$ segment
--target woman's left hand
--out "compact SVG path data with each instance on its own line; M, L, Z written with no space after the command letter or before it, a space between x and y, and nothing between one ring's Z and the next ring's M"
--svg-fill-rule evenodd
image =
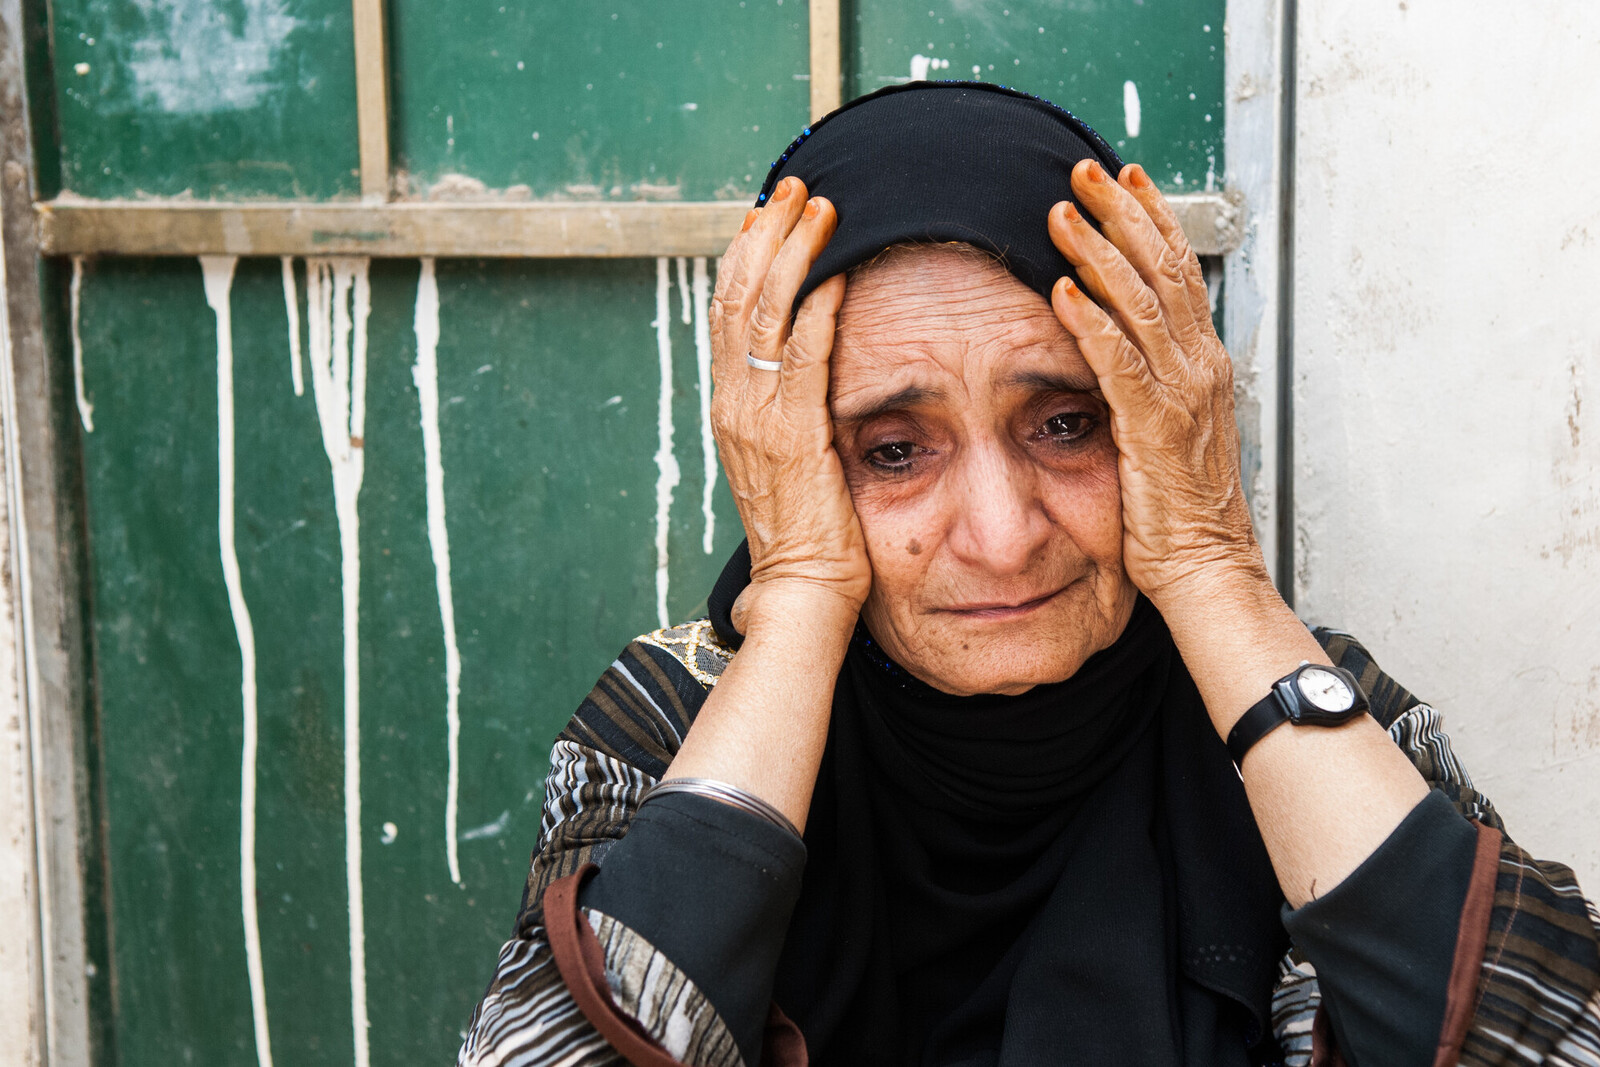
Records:
M1140 166L1128 165L1115 183L1098 163L1086 159L1072 170L1073 192L1102 225L1102 235L1066 200L1051 210L1048 222L1051 239L1077 271L1084 289L1063 276L1052 291L1052 307L1095 373L1111 412L1112 432L1118 448L1124 523L1124 562L1129 578L1160 607L1167 597L1204 588L1219 570L1254 581L1267 577L1241 483L1231 361L1212 325L1209 297L1200 266L1171 209Z
M1299 662L1330 663L1319 643L1274 590L1254 536L1241 482L1230 361L1212 326L1209 300L1200 267L1169 207L1140 167L1126 166L1116 183L1096 163L1084 162L1073 171L1073 191L1103 227L1103 236L1064 203L1051 210L1049 232L1090 295L1063 277L1052 292L1053 309L1096 374L1109 408L1119 455L1126 573L1160 610L1219 737L1227 738L1238 718ZM1286 897L1294 908L1337 885L1371 855L1428 792L1428 785L1375 719L1363 715L1338 728L1275 729L1252 747L1241 768L1245 789Z

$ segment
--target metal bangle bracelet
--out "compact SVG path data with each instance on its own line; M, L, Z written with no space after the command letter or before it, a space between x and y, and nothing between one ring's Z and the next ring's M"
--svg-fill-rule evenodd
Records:
M747 361L748 365L759 370L770 371L777 371L781 370L782 362L761 359L754 356L752 352L747 352Z
M659 782L648 790L640 802L640 806L657 797L677 793L701 796L721 802L763 819L799 837L800 833L791 821L768 802L741 789L717 780L701 778L676 778Z

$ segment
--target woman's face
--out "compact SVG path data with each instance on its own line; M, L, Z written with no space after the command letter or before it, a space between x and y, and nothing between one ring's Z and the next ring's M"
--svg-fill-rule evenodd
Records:
M967 250L930 246L893 252L852 277L842 305L832 359L830 398L836 442L872 564L873 584L862 618L888 655L920 679L952 694L1015 693L1072 676L1090 655L1116 641L1131 615L1137 592L1124 574L1117 452L1094 375L1044 299L1000 267Z

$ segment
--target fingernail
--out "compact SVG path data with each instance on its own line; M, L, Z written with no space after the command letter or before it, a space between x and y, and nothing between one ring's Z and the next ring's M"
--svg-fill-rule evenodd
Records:
M1082 221L1081 215L1075 204L1070 201L1065 201L1062 213L1068 222L1075 224Z
M1141 166L1134 164L1129 167L1129 181L1132 186L1141 189L1147 189L1152 187L1153 183Z
M808 200L803 211L803 218L808 220L816 217L820 212L820 207L815 199Z
M1091 162L1087 170L1087 176L1091 182L1102 183L1107 180L1107 175L1103 168L1096 162Z
M746 215L741 226L740 233L748 231L758 216L758 210L752 209Z

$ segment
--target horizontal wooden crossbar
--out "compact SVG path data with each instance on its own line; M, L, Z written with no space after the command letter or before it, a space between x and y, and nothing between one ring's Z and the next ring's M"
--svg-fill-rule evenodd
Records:
M142 201L101 201L67 198L36 204L42 252L47 255L365 255L383 257L631 257L720 255L736 232L749 206L747 202L545 202L433 203ZM1170 199L1198 254L1223 254L1238 246L1242 219L1234 200L1223 194L1182 194Z

